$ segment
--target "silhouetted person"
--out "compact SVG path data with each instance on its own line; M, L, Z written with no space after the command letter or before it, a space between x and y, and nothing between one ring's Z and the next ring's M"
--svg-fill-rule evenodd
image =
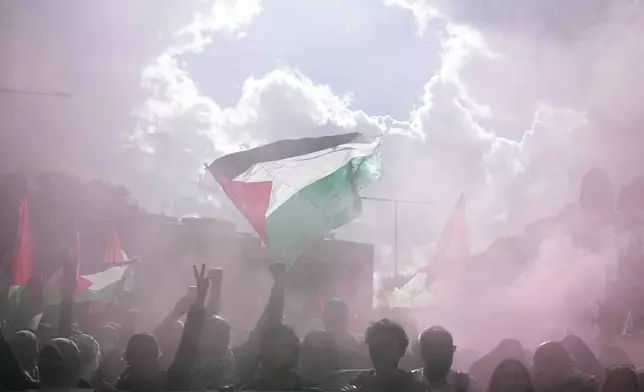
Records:
M237 384L234 355L230 347L231 335L231 327L227 321L218 315L220 307L223 278L223 271L219 269L210 269L208 273L211 280L210 296L206 310L207 315L202 332L199 345L199 356L193 372L192 388L198 390L215 390L225 386L229 386Z
M92 382L96 389L107 390L147 391L170 390L190 390L191 377L198 354L198 346L205 315L205 303L209 285L209 280L205 270L205 266L202 266L200 274L193 266L197 290L197 295L193 305L188 313L185 326L179 346L173 362L167 370L163 369L159 361L159 347L155 336L150 334L136 334L131 337L126 348L125 356L127 367L123 374L116 381L113 386L109 386L101 378L100 371Z
M234 349L235 367L237 375L241 384L248 384L255 379L259 365L261 354L260 352L264 334L268 329L282 325L284 313L286 275L287 269L285 263L276 263L270 266L270 270L274 283L267 303L261 316L256 325L249 335L248 340L240 346Z
M114 323L110 323L102 326L98 332L95 336L96 340L99 344L101 355L105 356L112 351L116 349L119 341L119 330L118 326L113 324Z
M641 390L637 376L633 367L629 366L612 366L607 368L606 373L606 379L603 385L602 392L638 392Z
M252 381L241 388L245 390L268 391L296 391L306 389L310 389L309 385L296 372L296 368L299 356L299 340L292 328L285 325L274 325L266 329L262 336L260 351L259 366L256 376Z
M514 359L506 359L499 364L494 371L490 379L489 386L486 392L535 392L528 369L526 367L522 362Z
M69 339L65 338L55 338L48 344L44 346L39 355L38 362L40 377L41 388L77 388L81 379L81 373L82 369L79 350L76 344Z
M33 332L26 330L22 330L15 333L12 337L10 343L11 349L22 368L26 373L30 375L33 379L38 380L39 376L37 364L39 349L38 341L36 336Z
M412 374L399 369L399 362L406 352L409 342L406 332L400 325L388 319L383 319L372 324L366 331L365 341L369 348L369 354L375 370L363 373L345 387L343 391L385 392L404 391L414 392L428 390L423 383L416 381Z
M594 383L592 376L581 373L574 368L574 362L562 344L557 342L546 342L539 346L535 352L533 364L533 382L537 392L558 392L565 384L570 386L581 385L583 392L596 392L597 388Z
M338 389L345 385L338 385L334 388L324 385L331 374L341 369L340 364L340 353L335 343L333 335L329 331L323 330L317 330L306 335L302 343L300 352L299 371L302 376L308 381L315 385L324 389Z
M492 375L500 364L506 360L512 359L520 361L524 366L528 366L528 362L523 347L519 341L515 339L504 339L489 353L479 359L470 366L468 372L477 382L480 386L489 385Z
M594 377L596 385L602 385L605 378L605 372L604 368L588 345L579 337L574 335L569 335L561 342L573 359L575 368Z
M157 341L154 335L140 333L131 337L127 346L125 356L127 367L124 372L115 383L113 387L119 390L130 391L149 389L148 390L155 391L164 389L165 383L165 373L159 362L159 350Z
M237 383L237 379L235 371L235 361L232 351L229 346L231 335L231 328L228 322L224 319L218 316L212 316L205 321L199 346L199 356L193 372L192 388L199 390L214 390L224 386L229 386Z
M123 372L126 366L125 359L125 350L119 347L119 325L115 323L107 323L100 329L96 335L96 339L99 345L100 355L100 361L98 370L102 379L109 383L114 382Z
M39 384L37 380L35 380L24 371L16 357L13 353L8 342L5 339L1 331L0 332L0 390L7 390L20 391L38 388Z
M89 382L93 376L98 367L100 358L99 348L98 344L94 338L85 334L80 334L75 340L79 350L81 365L81 381L78 386L90 387Z
M424 364L423 368L418 369L413 372L415 379L427 385L432 392L468 392L477 391L474 381L465 373L458 372L451 369L455 350L452 335L442 327L434 326L425 330L419 338L421 353Z
M178 301L175 306L171 311L157 327L153 333L158 341L160 349L160 363L163 368L167 368L171 365L179 346L184 329L184 324L179 319L185 315L189 310L192 304L192 300L186 296Z
M323 320L324 329L330 332L333 336L339 350L346 351L355 350L358 346L358 342L353 335L349 332L350 313L349 307L345 301L338 299L333 299L326 302L324 307Z

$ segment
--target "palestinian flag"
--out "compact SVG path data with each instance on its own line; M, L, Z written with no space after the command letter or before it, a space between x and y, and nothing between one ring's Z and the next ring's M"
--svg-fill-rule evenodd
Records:
M312 243L333 230L353 220L361 211L361 200L358 190L371 184L381 176L380 161L378 151L383 137L368 137L358 133L280 141L260 147L231 154L218 159L207 167L227 195L250 223L268 248L277 256L289 261L295 260Z
M121 280L126 278L130 268L134 266L130 264L111 267L106 270L95 274L79 276L74 298L75 302L79 303L84 302L101 302L108 303L113 301L118 294ZM61 300L60 293L60 286L63 275L63 270L59 269L49 278L46 290L46 297L47 305L59 305Z

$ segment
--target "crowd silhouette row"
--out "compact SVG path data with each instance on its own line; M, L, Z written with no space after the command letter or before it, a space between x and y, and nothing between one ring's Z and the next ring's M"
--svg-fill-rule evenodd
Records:
M349 331L349 310L345 302L337 299L329 301L324 308L324 328L307 334L301 343L293 328L283 324L286 266L279 263L271 267L274 284L263 314L245 344L231 349L231 329L227 321L218 315L223 273L220 269L193 268L197 295L183 297L153 333L136 333L130 319L105 324L92 336L77 330L73 321L73 290L61 288L63 297L56 337L50 338L51 328L41 324L37 330L3 331L0 343L0 389L7 390L86 388L98 391L231 390L277 391L324 390L332 391L537 392L640 392L638 375L625 353L616 347L607 347L601 359L610 363L605 367L580 337L569 336L560 342L545 342L532 353L515 340L507 339L472 365L467 374L452 369L456 348L451 333L438 325L426 329L412 342L403 327L392 320L384 319L371 323L364 335L364 343L360 343Z

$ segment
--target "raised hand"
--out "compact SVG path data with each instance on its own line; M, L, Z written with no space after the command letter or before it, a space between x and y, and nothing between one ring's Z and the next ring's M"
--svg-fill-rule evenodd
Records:
M195 278L195 282L197 287L197 294L196 299L194 305L200 307L204 307L210 284L210 278L207 274L205 264L202 264L201 271L199 272L196 266L193 265L193 270Z

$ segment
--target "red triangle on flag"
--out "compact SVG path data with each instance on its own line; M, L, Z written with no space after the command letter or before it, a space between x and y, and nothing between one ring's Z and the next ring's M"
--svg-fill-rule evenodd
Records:
M74 293L74 299L77 299L80 295L81 293L87 289L92 286L93 283L89 280L83 276L79 276L75 292Z
M269 205L272 187L272 182L268 181L258 182L253 182L231 181L222 178L218 180L227 195L246 218L266 245L267 242L266 233L267 220L266 213Z

